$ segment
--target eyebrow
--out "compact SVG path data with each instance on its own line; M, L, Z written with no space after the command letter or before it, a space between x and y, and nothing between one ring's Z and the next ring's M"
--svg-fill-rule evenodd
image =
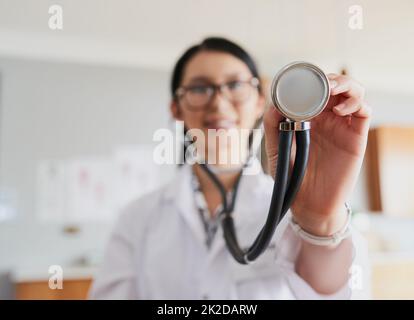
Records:
M189 81L189 83L198 82L212 82L210 78L203 76L196 76L198 77L191 78Z
M195 77L190 79L188 83L189 84L196 82L203 82L214 83L211 78L204 76L197 76ZM241 78L243 77L241 73L233 73L235 74L231 74L225 75L225 78L230 79L236 79Z

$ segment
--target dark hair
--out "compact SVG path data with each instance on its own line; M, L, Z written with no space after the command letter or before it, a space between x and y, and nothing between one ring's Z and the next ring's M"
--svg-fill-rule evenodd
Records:
M261 93L261 88L259 75L257 67L253 59L245 50L235 43L227 39L218 37L210 37L205 39L199 44L193 46L188 49L184 53L179 59L176 64L173 71L171 82L171 93L174 98L175 96L175 92L180 86L183 77L184 71L186 66L193 56L202 51L215 51L227 53L239 59L245 63L251 72L253 76L259 79L259 92Z

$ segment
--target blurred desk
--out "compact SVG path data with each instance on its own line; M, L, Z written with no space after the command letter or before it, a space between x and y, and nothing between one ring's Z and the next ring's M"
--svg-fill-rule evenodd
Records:
M405 254L401 253L374 253L370 256L372 277L371 281L372 285L372 297L375 299L414 299L414 253ZM65 272L62 290L57 289L53 290L49 288L48 279L45 275L33 273L20 274L14 281L16 285L16 298L20 300L44 299L47 300L61 300L74 299L78 300L87 299L88 294L95 270L90 268L76 268Z
M87 299L90 286L92 282L93 276L96 272L95 268L84 267L65 269L62 289L49 289L49 275L33 272L27 273L21 272L15 275L14 280L16 287L16 299L21 300L31 300L35 299L46 300L80 300Z
M53 290L49 288L47 280L41 281L33 281L21 282L16 284L16 299L21 300L82 300L87 299L89 290L92 280L93 279L81 279L77 280L68 280L64 281L63 289L60 290L58 289Z
M376 253L371 255L372 277L372 295L374 299L414 299L414 253Z

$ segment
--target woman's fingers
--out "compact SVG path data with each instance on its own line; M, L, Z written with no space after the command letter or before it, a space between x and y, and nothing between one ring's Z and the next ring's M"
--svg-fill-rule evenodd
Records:
M350 115L361 118L367 118L371 116L372 112L372 110L370 106L363 100L361 100L357 98L351 97L353 98L349 98L342 103L338 105L333 107L333 110L337 115L344 116Z
M356 131L360 133L364 132L369 129L369 124L372 111L371 107L363 100L358 98L352 97L346 100L342 103L338 105L333 107L333 112L339 116L346 117L352 116L349 123Z
M364 100L365 90L363 86L354 80L346 76L334 74L330 74L326 75L330 81L331 91L331 95L334 96L341 94L348 98L343 101L339 104L332 107L332 109L337 115L342 116L352 115L358 117L363 118L367 118L371 116L372 111L371 109Z
M351 124L354 129L358 132L363 133L367 132L369 129L370 121L372 113L372 108L364 101L360 101L359 107L356 112L355 111L352 115L352 119Z
M342 96L342 99L337 99L340 103L332 106L332 110L336 115L344 117L352 116L352 120L349 122L356 131L361 132L368 129L372 110L364 100L365 94L365 90L363 86L348 76L333 74L327 74L329 81L330 79L331 93L332 96Z
M354 113L352 115L360 118L370 118L372 114L372 108L365 102L367 101L362 100L360 103L358 110Z
M328 74L327 76L330 81L331 95L335 96L336 95L343 94L349 97L355 97L363 99L365 95L365 90L363 86L354 80L346 76L334 74Z
M355 97L350 97L341 103L335 106L334 106L332 110L338 115L341 116L345 116L350 115L358 111L361 107L360 103L360 99Z

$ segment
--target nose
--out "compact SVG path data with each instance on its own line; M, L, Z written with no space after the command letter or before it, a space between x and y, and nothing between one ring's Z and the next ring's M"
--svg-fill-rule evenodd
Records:
M220 90L216 90L213 95L211 99L210 104L208 109L212 112L223 113L230 111L233 109L232 103L225 97L224 96L222 91Z

